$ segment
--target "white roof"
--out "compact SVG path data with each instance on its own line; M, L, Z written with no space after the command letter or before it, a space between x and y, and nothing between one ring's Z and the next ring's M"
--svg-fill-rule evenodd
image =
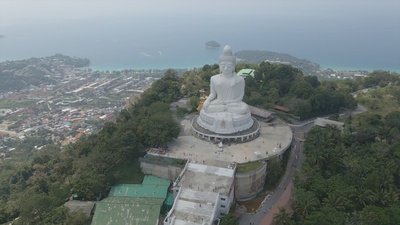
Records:
M174 218L172 225L199 225L210 224L212 215L215 213L216 207L216 203L220 197L220 193L223 196L228 196L234 181L234 170L232 169L218 167L193 163L189 163L181 181L181 190L177 200L176 200L171 218Z
M232 177L234 177L234 171L231 169L218 167L205 165L199 164L190 163L188 166L188 170L195 172L201 173L205 173L219 176Z
M314 122L315 125L322 127L326 127L327 125L331 125L335 126L340 129L343 129L344 125L344 124L345 123L336 121L323 118L317 118Z

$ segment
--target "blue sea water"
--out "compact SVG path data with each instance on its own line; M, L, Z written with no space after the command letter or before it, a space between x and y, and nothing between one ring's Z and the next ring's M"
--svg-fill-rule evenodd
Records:
M91 60L91 67L97 70L189 68L200 67L206 64L216 63L222 49L204 49L204 42L214 40L223 45L229 44L235 52L242 50L265 50L291 54L296 57L310 60L317 63L326 68L341 69L383 70L400 71L400 27L399 14L388 14L386 15L376 15L369 18L355 16L343 18L337 15L333 20L328 16L321 16L319 20L306 15L292 19L284 17L277 18L272 15L240 16L230 17L226 20L220 19L221 15L190 15L184 14L164 16L160 15L120 15L110 18L91 18L77 20L34 22L12 26L0 26L0 34L5 36L0 39L0 61L47 56L59 53L71 56L84 57Z

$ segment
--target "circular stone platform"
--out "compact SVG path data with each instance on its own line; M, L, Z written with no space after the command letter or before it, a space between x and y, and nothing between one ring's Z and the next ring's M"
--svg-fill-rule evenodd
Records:
M255 139L260 135L260 125L256 119L252 118L253 120L253 125L248 129L247 130L234 133L230 134L221 134L215 133L204 128L200 126L197 122L198 115L192 121L191 123L192 127L192 134L196 137L200 139L205 139L211 141L218 141L234 143L242 143L254 140Z
M282 154L291 146L293 134L291 128L284 122L276 118L273 122L267 122L257 121L260 126L259 132L259 136L253 140L241 143L228 143L223 145L222 152L219 147L219 143L215 141L211 141L194 136L193 123L194 115L190 115L181 121L182 130L178 138L168 143L168 151L164 153L160 153L156 151L149 151L148 154L180 159L187 159L193 162L197 162L219 167L227 167L232 163L244 163L253 161L266 160L270 158L279 156Z

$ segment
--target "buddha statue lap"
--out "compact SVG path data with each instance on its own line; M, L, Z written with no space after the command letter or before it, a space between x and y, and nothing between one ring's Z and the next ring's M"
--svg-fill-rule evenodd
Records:
M198 117L197 122L200 126L215 133L224 134L230 134L242 131L250 128L253 124L253 120L252 120L248 105L242 101L244 94L245 82L243 78L235 74L234 72L236 64L236 58L233 54L231 49L229 46L225 46L223 53L219 58L219 64L221 73L211 77L210 84L210 94L203 104L203 107L200 112L200 116Z

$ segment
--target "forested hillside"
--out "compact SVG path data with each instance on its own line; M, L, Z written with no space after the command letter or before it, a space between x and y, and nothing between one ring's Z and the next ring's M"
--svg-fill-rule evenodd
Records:
M320 69L320 67L318 64L305 59L300 59L288 54L283 53L279 53L268 51L243 50L245 51L240 51L235 54L238 58L242 60L246 63L257 64L267 61L278 61L288 63L294 67L299 68L305 75L311 74L315 74L316 71Z
M202 68L188 71L180 78L174 70L166 71L165 76L157 81L138 98L131 98L129 107L121 111L114 122L106 123L101 131L96 134L85 136L75 143L62 148L34 137L23 140L18 140L20 149L11 152L12 159L0 161L0 224L15 220L13 224L89 224L91 220L80 213L70 213L63 205L73 193L80 199L93 200L105 198L110 186L126 180L119 167L124 164L133 166L129 171L130 180L141 181L142 175L137 163L146 148L164 146L179 135L180 127L170 109L170 103L182 97L188 97L191 108L195 110L202 94L207 95L210 77L218 72L218 65L206 65ZM311 131L309 137L319 141L307 141L306 152L309 156L308 163L312 173L308 173L306 169L298 175L297 187L317 202L305 211L296 210L296 221L307 221L315 213L320 216L318 209L323 209L329 190L348 191L344 186L365 184L367 193L373 193L375 198L344 206L346 211L338 208L338 219L355 212L356 218L361 218L364 204L373 207L374 213L382 212L391 218L390 210L397 212L398 201L393 197L398 196L399 167L398 115L394 113L381 116L372 115L369 119L353 120L351 132L340 133L332 129ZM303 104L313 111L303 115L304 117L337 112L340 107L354 107L355 101L348 95L350 83L336 84L328 82L320 82L314 77L303 77L300 71L289 66L264 63L259 65L241 64L238 68L256 68L256 77L246 79L246 94L245 99L248 103L269 109L276 104L284 105L299 113L298 107ZM386 75L379 74L379 79L371 79L371 85L378 83L383 86L398 82L394 81L386 82ZM349 201L361 198L353 191L348 196ZM340 173L354 173L344 181L335 181L344 176ZM321 106L327 106L326 98L337 102L326 109ZM47 145L41 149L34 148L38 143ZM357 81L360 89L364 86L364 81ZM356 183L351 181L355 175L358 179ZM393 93L393 98L399 98L398 94ZM177 108L176 112L186 112ZM327 187L324 182L332 182ZM358 190L359 185L350 190ZM384 202L380 200L385 195L391 196L383 198ZM358 130L365 124L364 130ZM385 175L385 184L381 179ZM339 157L339 161L331 160ZM308 194L317 190L317 193Z
M321 224L340 225L348 224L353 225L391 225L400 224L400 110L400 86L388 86L383 88L361 94L362 103L371 110L352 118L351 116L344 118L345 128L343 132L333 127L323 128L315 127L307 135L304 145L304 152L306 159L300 170L296 175L295 184L294 200L292 205L294 213L281 212L276 218L284 224L298 224L317 225ZM383 81L391 76L384 76ZM381 103L375 106L376 101ZM364 81L369 82L371 78Z
M121 111L115 122L107 122L99 133L83 137L76 143L63 148L56 145L48 145L38 151L34 147L38 142L33 139L20 142L21 149L15 152L12 159L0 163L0 224L18 218L13 224L69 224L73 225L90 224L90 219L79 213L70 213L63 205L71 195L76 194L79 199L90 200L102 199L107 196L110 186L125 180L118 168L123 162L135 165L128 174L130 179L140 183L143 176L137 162L139 157L143 156L145 148L163 146L168 142L177 137L180 131L179 124L172 118L172 113L169 109L169 102L177 100L180 96L180 78L176 76L176 71L168 70L165 77L153 83L153 88L148 89L132 106Z

